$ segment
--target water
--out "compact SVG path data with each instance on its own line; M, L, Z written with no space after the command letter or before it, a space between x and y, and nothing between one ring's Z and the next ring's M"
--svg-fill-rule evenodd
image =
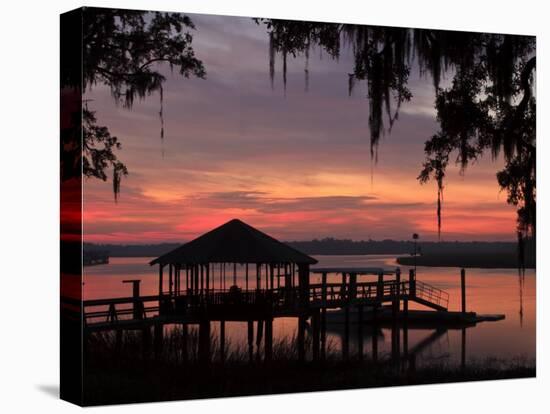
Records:
M475 327L467 329L466 348L466 361L482 361L488 358L510 360L519 358L534 359L536 351L535 284L535 270L527 270L522 285L516 269L466 269L467 309L482 314L504 314L506 318L502 321L480 323ZM131 296L131 285L123 284L122 280L141 279L141 295L158 295L158 267L149 265L150 258L140 257L136 258L111 258L109 264L84 268L84 299L92 299L127 296ZM450 294L449 310L460 310L460 270L456 268L430 267L417 267L417 279L445 290ZM421 352L419 360L458 363L461 353L461 330L449 330ZM314 267L340 266L344 267L365 266L392 268L397 266L394 255L369 255L365 256L315 256L320 262ZM226 327L227 343L232 347L246 346L247 331L245 323L227 322ZM296 337L297 322L296 318L276 318L273 325L274 340ZM343 328L329 325L327 329L327 339L329 346L336 350L341 349ZM391 347L391 335L389 329L383 329L377 343L379 355L389 354ZM434 331L409 329L409 349L431 335ZM372 336L367 333L363 340L365 356L370 354ZM237 267L237 284L245 287L244 268ZM350 352L357 352L357 338L352 329ZM226 269L228 286L233 283L233 267ZM375 280L375 276L362 276L360 281ZM312 274L312 283L320 282L320 276ZM255 276L250 276L249 287L253 288ZM218 288L218 273L214 272L215 287ZM403 276L408 274L408 268L402 267ZM213 323L213 333L217 332L218 324ZM423 307L411 305L411 309Z

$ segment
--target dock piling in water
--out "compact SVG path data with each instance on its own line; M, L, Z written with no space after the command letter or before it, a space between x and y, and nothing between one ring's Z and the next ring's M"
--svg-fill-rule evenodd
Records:
M461 309L463 313L466 313L466 289L465 278L466 272L464 268L462 268L461 271Z

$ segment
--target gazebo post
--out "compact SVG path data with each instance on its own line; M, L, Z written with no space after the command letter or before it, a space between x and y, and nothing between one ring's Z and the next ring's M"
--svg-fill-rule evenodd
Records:
M236 267L236 263L237 262L233 263L233 285L236 286L237 284L237 276Z
M206 292L208 293L210 289L210 264L209 262L206 266Z
M271 290L275 289L274 288L274 265L272 264L270 264L270 278Z
M248 283L249 285L248 278L248 263L246 263L245 266L245 280L246 278L245 290L248 291Z
M194 285L195 290L195 294L198 295L199 293L199 265L195 264L193 267L195 274L195 282L194 280L195 287Z
M180 277L181 273L180 272L181 267L178 263L176 266L176 295L178 295L179 297L180 291Z
M186 292L188 295L189 291L189 268L187 264L185 267L186 277L186 281L185 286Z
M164 265L162 264L160 264L159 267L159 297L162 296L163 284L163 269Z
M169 264L169 295L172 296L173 284L173 265L171 264Z
M261 269L261 264L257 263L256 264L256 289L259 290L260 290L261 286L261 273L260 275Z
M285 263L284 266L284 275L285 273L284 284L285 290L289 290L291 286L291 283L289 269L290 268L289 264Z

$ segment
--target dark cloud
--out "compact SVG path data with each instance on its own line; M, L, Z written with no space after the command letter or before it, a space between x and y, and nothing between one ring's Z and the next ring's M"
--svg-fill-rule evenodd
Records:
M364 209L368 201L376 200L375 196L346 196L342 195L330 196L308 197L284 198L273 197L264 192L254 191L232 191L228 192L217 192L197 195L188 198L195 204L205 208L229 208L252 209L264 213L285 213L291 211L333 211L338 210L342 211Z

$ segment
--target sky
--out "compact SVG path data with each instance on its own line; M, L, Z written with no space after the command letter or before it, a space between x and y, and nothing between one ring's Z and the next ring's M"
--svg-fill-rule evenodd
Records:
M436 185L432 182L421 186L417 179L424 157L424 143L437 131L432 80L412 71L408 83L414 98L402 106L395 127L380 140L377 163L371 163L366 85L358 84L352 95L348 96L347 80L353 66L350 51L344 50L338 62L315 49L309 57L309 89L305 90L303 57L289 60L286 93L282 83L282 61L277 60L274 87L270 86L267 32L265 28L246 18L198 15L190 15L195 25L193 48L207 70L207 79L186 79L164 67L158 67L168 78L164 86L165 137L161 141L159 116L160 96L153 94L129 109L116 105L107 86L99 84L85 94L90 109L96 111L99 125L105 125L123 143L117 157L129 168L129 175L123 179L119 201L115 204L111 183L87 178L84 184L84 241L99 243L132 243L185 242L236 217L281 240L307 240L330 237L358 240L409 239L414 232L423 240L437 240ZM500 191L495 175L503 166L502 159L493 160L488 154L461 174L457 166L449 167L444 193L442 240L515 240L515 208L506 204L506 193Z

